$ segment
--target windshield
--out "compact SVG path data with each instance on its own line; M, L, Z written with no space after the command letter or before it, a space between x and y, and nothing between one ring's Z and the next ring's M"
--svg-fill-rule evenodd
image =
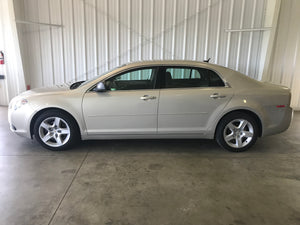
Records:
M124 67L126 64L119 66L115 68L109 70L105 72L100 75L94 77L80 84L82 85L78 86L81 87L90 83L94 81L100 77L109 73L114 70L118 68Z
M80 86L83 86L92 82L102 76L107 74L108 73L112 71L113 70L110 70L100 75L94 77L90 79L85 81L83 83L82 82Z

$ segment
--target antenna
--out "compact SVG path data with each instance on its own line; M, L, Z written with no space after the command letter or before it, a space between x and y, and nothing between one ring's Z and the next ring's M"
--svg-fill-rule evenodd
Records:
M209 62L211 58L209 58L205 60L202 61L208 63L209 63Z

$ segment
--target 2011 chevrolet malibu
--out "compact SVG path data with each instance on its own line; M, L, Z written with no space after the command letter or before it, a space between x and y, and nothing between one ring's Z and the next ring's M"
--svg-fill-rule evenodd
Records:
M152 61L127 64L85 82L77 82L67 88L44 88L27 91L12 99L9 105L8 116L11 130L20 135L30 138L34 136L41 145L51 150L60 150L68 148L78 140L97 139L124 139L193 138L216 139L219 145L228 150L238 152L246 150L256 142L257 138L282 132L288 128L292 117L292 110L290 106L291 94L289 88L260 82L252 79L238 72L216 65L191 61Z

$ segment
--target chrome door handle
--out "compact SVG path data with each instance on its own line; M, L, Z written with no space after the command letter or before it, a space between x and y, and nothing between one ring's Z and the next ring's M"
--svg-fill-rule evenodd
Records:
M140 99L145 101L148 100L152 100L156 99L156 96L153 96L145 95L141 97L140 98Z
M217 93L213 93L215 94L210 95L210 98L217 99L221 98L225 98L227 96L225 95L220 95Z

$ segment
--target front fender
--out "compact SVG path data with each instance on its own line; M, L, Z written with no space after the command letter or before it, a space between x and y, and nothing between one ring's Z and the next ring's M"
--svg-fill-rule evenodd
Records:
M31 107L33 108L34 112L31 116L30 121L28 129L31 131L31 136L32 134L32 127L35 120L38 116L38 115L47 110L54 109L56 109L64 111L71 115L74 118L78 125L80 130L81 136L86 136L86 127L85 122L83 118L82 111L82 97L78 96L61 96L57 95L57 97L51 96L47 96L35 97L34 100L32 99Z

